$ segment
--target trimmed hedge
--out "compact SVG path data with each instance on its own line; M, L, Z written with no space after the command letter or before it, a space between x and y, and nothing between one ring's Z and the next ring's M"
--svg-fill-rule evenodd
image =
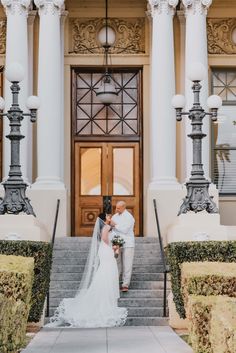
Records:
M0 255L0 353L15 353L21 348L24 343L27 324L31 301L31 297L34 271L34 259L25 257Z
M190 295L188 300L187 313L189 321L189 333L192 346L195 353L235 353L235 326L236 316L233 315L236 313L236 299L223 296L198 296ZM225 323L224 325L220 325L219 317L221 317L221 322ZM222 350L218 350L220 346ZM227 347L226 351L223 347ZM223 306L224 310L221 310ZM226 307L229 310L225 310Z
M171 280L173 295L176 309L181 318L185 318L186 316L184 305L183 298L181 291L181 264L184 262L201 262L205 261L214 262L236 262L236 241L204 241L200 242L178 242L169 244L166 248L166 251L171 274Z
M0 240L0 254L21 256L30 257L34 257L34 279L32 291L32 303L30 311L28 320L31 322L38 322L40 319L43 312L43 309L46 296L49 289L50 279L50 272L52 260L52 247L50 243L34 241L14 241Z
M209 336L210 326L211 313L214 302L216 297L214 297L212 301L212 297L198 296L190 295L188 299L187 314L189 321L189 335L192 347L195 353L213 353L211 345Z
M211 296L212 295L226 295L230 297L236 297L236 263L203 262L192 262L188 263L183 263L181 266L181 276L182 294L184 299L185 309L187 304L188 296L192 294L195 295Z
M213 311L212 310L211 326L210 339L212 347L214 353L236 353L236 300L232 302L228 300L224 300L223 307L222 311L222 305L216 305Z
M20 256L4 255L0 255L0 293L7 298L11 298L14 300L20 300L25 303L29 303L31 299L31 291L28 290L29 286L29 281L33 280L34 259ZM32 283L30 281L30 288L32 287Z

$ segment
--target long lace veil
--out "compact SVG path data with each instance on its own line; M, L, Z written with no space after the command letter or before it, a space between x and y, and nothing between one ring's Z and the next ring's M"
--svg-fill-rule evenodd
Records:
M74 300L80 301L81 297L85 294L91 283L97 270L99 263L98 251L101 240L101 232L103 227L105 223L98 217L95 224L92 237L91 242L89 253L86 262L84 270L80 284L76 294L74 298L65 298L61 301L59 305L55 311L53 317L50 318L50 323L46 326L51 327L56 327L67 323L66 312L70 309L74 302Z
M91 242L89 253L86 262L84 269L84 270L80 284L75 297L77 297L83 295L89 287L91 283L99 265L99 262L98 251L101 240L101 232L104 225L105 224L102 219L98 217L95 224L92 237Z

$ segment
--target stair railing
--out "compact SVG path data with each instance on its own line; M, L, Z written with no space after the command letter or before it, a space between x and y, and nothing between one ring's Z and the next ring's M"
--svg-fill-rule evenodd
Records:
M60 199L57 199L57 204L55 216L54 220L54 224L52 238L52 246L54 246L56 231L57 227L58 217L60 205Z
M58 217L60 205L60 199L57 199L57 203L55 215L54 219L54 223L52 237L51 241L52 247L52 251L54 246L55 241L56 229L57 229ZM49 291L48 289L47 298L47 302L46 313L46 317L49 317L49 304L50 296Z
M169 267L167 263L165 254L164 249L161 233L160 227L158 214L157 210L156 199L153 199L154 209L156 222L158 237L161 254L162 265L163 267L164 281L163 292L164 290L163 306L163 317L167 317L167 275L169 272Z

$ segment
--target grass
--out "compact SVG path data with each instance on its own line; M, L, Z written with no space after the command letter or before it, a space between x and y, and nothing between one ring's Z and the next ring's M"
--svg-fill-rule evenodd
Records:
M181 334L179 335L181 339L183 339L187 344L191 346L191 342L190 338L188 334Z

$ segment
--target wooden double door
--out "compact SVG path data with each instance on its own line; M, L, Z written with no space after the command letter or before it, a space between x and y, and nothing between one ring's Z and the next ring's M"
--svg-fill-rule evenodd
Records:
M72 211L74 215L74 236L91 236L94 224L99 213L106 211L114 213L116 204L120 199L126 202L128 211L132 213L135 219L135 235L139 235L141 230L142 199L141 188L140 148L139 142L79 142L75 141L74 146L74 202Z

